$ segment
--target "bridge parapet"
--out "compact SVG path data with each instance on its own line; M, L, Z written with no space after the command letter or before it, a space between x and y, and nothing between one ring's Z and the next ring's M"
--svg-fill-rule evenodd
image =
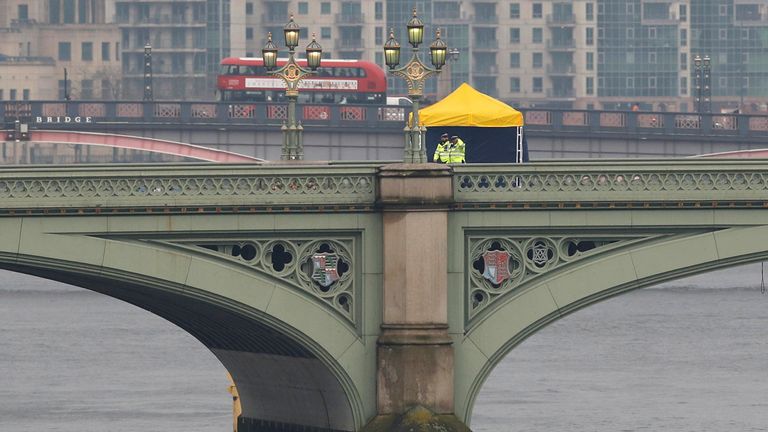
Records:
M51 214L92 214L107 211L122 213L207 213L332 211L369 208L376 200L376 167L357 165L300 165L225 166L212 164L188 165L155 165L141 166L45 167L3 170L0 174L0 198L4 202L0 214L38 213Z
M482 208L577 208L584 206L599 208L633 207L725 205L736 206L768 206L764 195L768 187L768 161L723 160L715 161L668 159L638 161L616 160L584 161L564 161L517 165L463 165L454 167L454 199L457 206L463 209Z

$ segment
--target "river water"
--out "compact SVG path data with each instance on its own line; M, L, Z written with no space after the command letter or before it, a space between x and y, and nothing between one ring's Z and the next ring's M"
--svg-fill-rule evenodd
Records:
M476 404L472 425L473 431L590 432L642 431L768 431L768 296L760 293L761 266L751 265L700 276L626 294L591 307L556 322L522 343L502 361L485 384ZM163 320L130 305L98 294L23 275L0 271L0 432L56 431L67 432L225 432L231 430L231 406L225 371L215 358L194 339Z

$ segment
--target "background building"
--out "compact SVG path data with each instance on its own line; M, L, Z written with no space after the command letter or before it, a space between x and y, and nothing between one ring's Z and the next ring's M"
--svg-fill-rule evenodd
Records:
M426 99L432 99L466 81L479 90L520 107L553 107L593 109L627 109L636 104L642 109L696 111L696 98L711 96L710 110L765 111L768 98L768 3L764 0L395 0L300 0L0 0L0 73L1 98L29 96L38 99L63 97L63 68L68 68L72 98L143 98L144 44L151 44L154 99L213 99L219 59L230 56L259 56L270 31L285 57L281 31L292 13L303 30L300 55L314 32L326 58L365 59L384 66L382 47L392 29L403 47L404 62L410 54L404 27L415 6L426 27L423 54L439 26L444 40L461 54L448 62L442 75L426 82ZM710 57L710 79L704 84L692 61L697 56ZM398 78L389 79L390 95L405 95L405 83Z
M109 4L106 0L79 1L64 0L31 1L19 0L0 0L0 84L0 99L56 99L64 97L64 68L68 71L67 90L70 96L80 99L109 98L119 96L120 86L120 58L119 33L114 25L108 24L107 18L110 13Z

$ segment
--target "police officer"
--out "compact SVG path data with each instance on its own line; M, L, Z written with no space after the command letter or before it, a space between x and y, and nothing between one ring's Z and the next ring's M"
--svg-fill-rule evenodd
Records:
M448 157L447 151L447 147L450 146L448 133L443 133L441 136L440 141L437 146L433 156L433 162L440 162L447 163Z
M450 146L448 150L448 159L446 163L465 163L465 155L466 147L464 142L459 137L454 135L450 139Z

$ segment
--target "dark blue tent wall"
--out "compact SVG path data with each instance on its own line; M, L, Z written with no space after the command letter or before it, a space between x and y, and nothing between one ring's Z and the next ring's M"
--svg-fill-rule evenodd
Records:
M434 126L428 128L426 133L427 157L429 162L433 161L433 156L441 135L446 132L449 136L458 135L466 144L466 163L515 163L516 139L517 127L498 127L448 126ZM523 134L523 162L529 162L527 143Z

